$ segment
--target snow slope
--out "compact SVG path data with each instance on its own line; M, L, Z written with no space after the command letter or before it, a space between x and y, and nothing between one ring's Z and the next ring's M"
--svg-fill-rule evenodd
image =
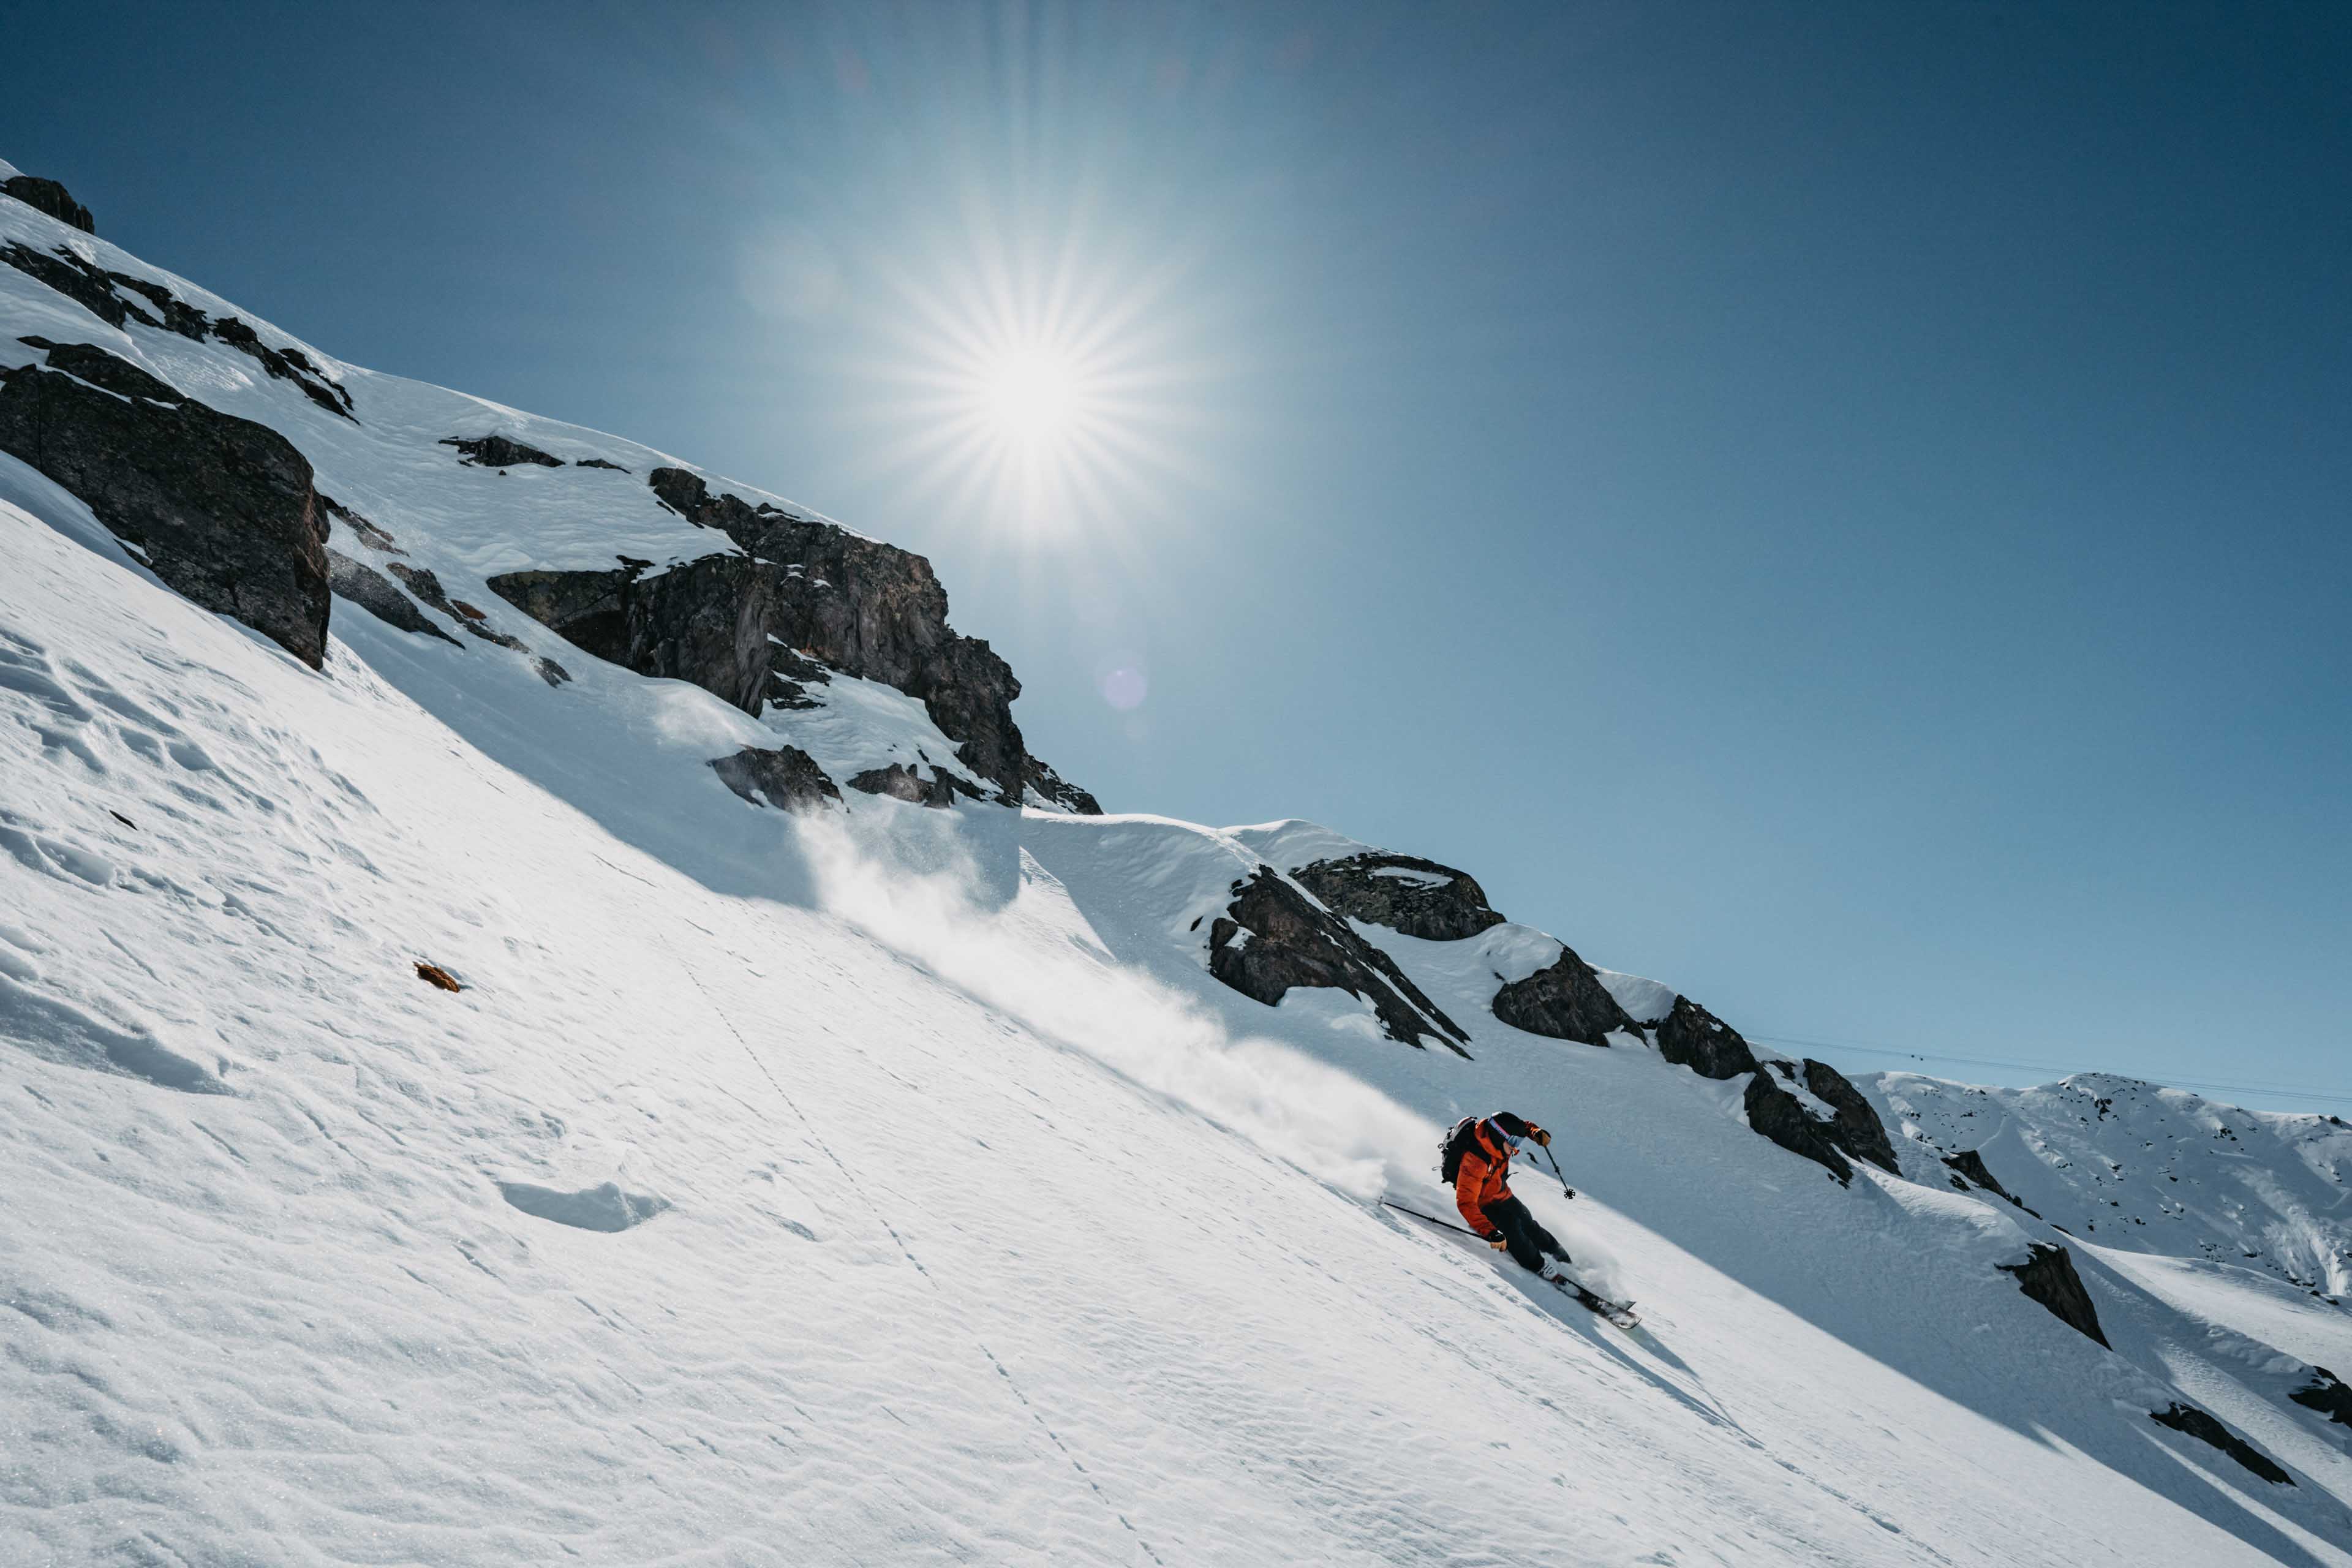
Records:
M478 589L498 570L710 550L646 498L645 448L329 361L360 422L332 416L229 348L98 321L16 270L0 269L5 332L97 342L297 442L333 494L575 679L551 688L520 654L409 636L339 599L324 672L171 595L58 486L0 456L0 1169L1 1562L31 1563L2352 1563L2352 1430L2289 1398L2318 1365L2352 1366L2352 1320L2248 1270L2077 1246L2112 1351L2066 1328L1999 1270L2060 1233L1905 1154L1907 1181L1864 1168L1850 1188L1747 1130L1739 1095L1625 1039L1605 1050L1525 1036L1492 1017L1495 987L1552 961L1559 943L1517 925L1440 943L1359 925L1471 1034L1470 1058L1397 1045L1344 993L1297 991L1269 1009L1209 978L1195 929L1241 877L1362 847L1310 824L1237 828L860 796L806 819L747 805L704 763L783 732L831 770L951 745L900 692L836 680L817 710L758 717L589 658ZM1578 1200L1523 1173L1518 1187L1595 1279L1641 1299L1646 1330L1622 1335L1471 1244L1378 1206L1382 1195L1446 1213L1428 1171L1441 1124L1504 1103L1554 1127ZM563 456L600 455L637 471L467 468L438 440L491 426ZM2185 1399L2210 1411L2291 1475L2276 1484L2147 1415ZM86 245L111 268L169 277L3 200L0 238ZM1638 1018L1672 991L1608 976ZM420 982L420 961L457 975L456 995Z

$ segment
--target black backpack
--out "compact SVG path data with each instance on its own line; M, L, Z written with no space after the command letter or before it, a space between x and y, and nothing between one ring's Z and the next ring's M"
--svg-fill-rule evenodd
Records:
M1457 1181L1462 1156L1470 1148L1475 1138L1477 1117L1465 1117L1453 1126L1441 1145L1440 1174L1444 1186L1452 1187Z

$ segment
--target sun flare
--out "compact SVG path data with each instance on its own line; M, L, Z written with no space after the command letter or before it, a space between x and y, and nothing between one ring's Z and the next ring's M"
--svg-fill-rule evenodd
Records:
M1008 352L988 369L981 392L986 415L1000 437L1029 447L1064 440L1072 434L1083 413L1083 390L1079 374L1068 361L1048 351L1026 347Z

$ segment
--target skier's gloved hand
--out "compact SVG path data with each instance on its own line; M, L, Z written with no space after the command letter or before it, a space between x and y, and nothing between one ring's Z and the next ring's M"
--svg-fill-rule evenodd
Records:
M1491 1247L1496 1250L1505 1250L1508 1244L1507 1236L1499 1230L1492 1233L1486 1238Z
M1548 1147L1551 1141L1551 1136L1548 1131L1530 1123L1528 1134L1539 1146Z

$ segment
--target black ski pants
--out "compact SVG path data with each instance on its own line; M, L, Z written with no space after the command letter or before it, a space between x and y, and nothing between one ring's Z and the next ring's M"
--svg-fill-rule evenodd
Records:
M1570 1258L1556 1238L1543 1227L1515 1195L1481 1206L1481 1213L1505 1236L1511 1257L1529 1271L1540 1271L1546 1256L1568 1262Z

